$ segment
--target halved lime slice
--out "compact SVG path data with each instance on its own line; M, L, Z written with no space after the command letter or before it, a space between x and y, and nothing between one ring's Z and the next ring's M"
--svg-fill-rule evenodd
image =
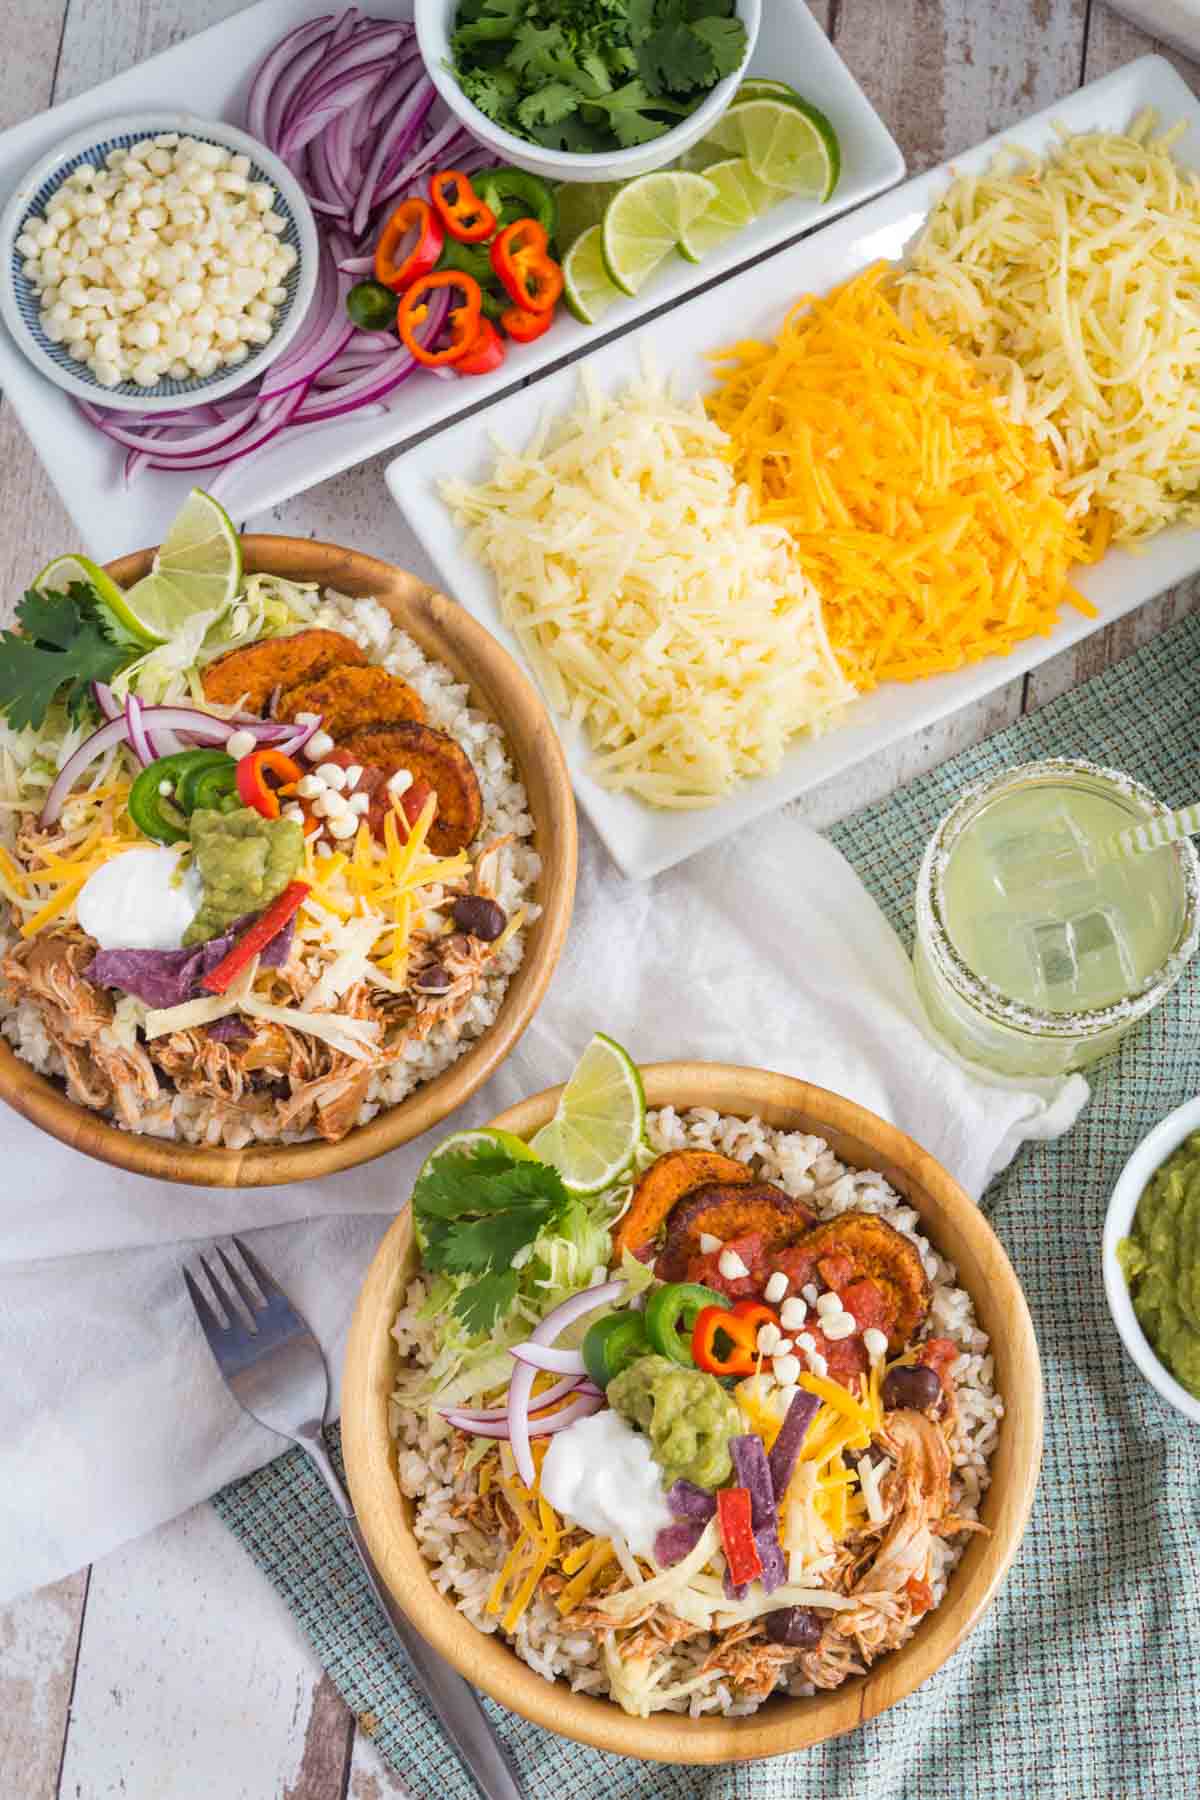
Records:
M562 1093L553 1119L532 1138L529 1146L535 1155L556 1167L569 1191L584 1196L604 1191L629 1169L645 1134L645 1098L639 1071L627 1052L608 1036L598 1032L591 1040Z
M563 259L564 293L567 305L574 316L586 324L594 324L613 303L627 297L610 280L604 260L601 225L590 226L575 242Z
M194 487L189 494L154 559L153 570L124 595L124 605L140 634L157 643L169 639L193 614L217 611L230 603L240 590L243 574L241 547L237 532L221 505L202 490Z
M757 216L781 197L778 191L769 188L755 176L746 158L737 156L709 166L705 175L717 190L716 198L688 227L679 244L680 253L694 263L742 230Z
M564 253L590 228L601 223L608 205L623 184L618 182L563 182L555 189L558 212L557 240L560 251Z
M67 553L54 558L34 579L32 586L39 593L66 592L74 582L90 584L102 602L138 641L150 646L159 640L147 633L141 622L130 610L125 595L104 569L87 557L76 553Z
M655 268L676 249L684 232L717 195L714 186L699 174L676 170L658 170L628 182L609 203L602 224L602 251L609 278L625 294L636 295Z
M740 84L731 102L733 106L755 99L772 98L787 101L799 98L795 90L782 80L755 76L749 76Z
M731 107L707 134L707 142L723 147L729 155L745 155L758 179L774 188L824 201L832 193L840 170L840 155L836 134L825 116L802 100L773 98L753 99Z

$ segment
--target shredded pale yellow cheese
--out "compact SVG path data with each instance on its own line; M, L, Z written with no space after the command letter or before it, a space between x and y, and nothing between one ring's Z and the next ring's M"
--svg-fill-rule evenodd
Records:
M649 374L615 397L602 394L584 370L578 406L519 452L501 450L486 482L443 482L442 495L468 533L470 547L496 576L502 614L521 642L553 709L587 730L593 752L590 771L601 785L667 808L700 808L717 802L743 778L776 770L789 743L833 724L851 694L826 641L819 601L781 527L754 518L749 494L731 472L729 440L705 417L701 403L680 404Z
M1060 489L1077 513L1100 508L1112 514L1114 541L1133 543L1176 521L1200 521L1200 179L1170 155L1183 124L1155 139L1156 116L1146 111L1125 134L1093 132L1071 137L1046 158L1015 150L1004 152L984 175L957 178L929 217L901 280L902 310L911 318L918 309L973 357L1004 391L1014 416L1051 444L1063 470Z

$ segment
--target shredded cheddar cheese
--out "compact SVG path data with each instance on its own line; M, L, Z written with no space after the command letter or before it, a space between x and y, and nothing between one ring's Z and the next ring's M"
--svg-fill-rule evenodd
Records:
M1028 426L1016 424L982 375L916 311L902 320L892 300L890 271L880 263L826 296L798 301L775 342L743 341L713 355L718 385L708 402L709 414L735 445L738 473L751 489L762 522L786 526L823 601L825 625L848 678L862 690L886 679L915 679L1009 650L1031 634L1049 635L1064 601L1094 611L1066 580L1071 563L1095 560L1105 545L1103 521L1088 529L1067 515L1052 454Z

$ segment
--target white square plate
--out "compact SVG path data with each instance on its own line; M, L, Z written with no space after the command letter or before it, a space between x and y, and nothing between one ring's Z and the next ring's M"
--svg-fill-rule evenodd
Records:
M992 691L1200 569L1200 530L1173 528L1154 538L1140 555L1110 551L1099 564L1073 573L1072 580L1099 608L1096 620L1069 611L1049 638L1034 638L1009 654L910 684L889 683L851 704L844 723L824 737L795 744L774 776L745 783L728 799L704 811L672 813L600 788L587 774L588 753L581 729L560 729L578 798L622 871L639 880L663 870L788 800ZM597 351L587 362L606 392L634 377L646 351L686 395L709 385L703 354L729 339L731 318L741 336L771 334L800 292L828 290L877 259L898 260L955 171L980 171L1004 143L1046 149L1060 124L1069 130L1125 129L1141 109L1152 105L1165 123L1187 122L1189 130L1174 152L1189 166L1200 167L1200 104L1166 60L1148 55L921 178L906 183L852 216ZM493 405L483 422L477 418L394 460L385 472L392 494L444 579L444 585L524 663L524 654L499 619L492 578L471 556L436 490L449 474L480 479L492 462L487 435L516 448L526 443L543 413L558 415L573 398L578 372L568 367Z
M844 164L836 193L824 208L799 199L779 205L697 266L678 259L637 298L615 306L601 327L584 327L564 311L544 339L515 353L491 376L452 381L416 376L396 392L392 410L286 434L248 460L220 493L236 520L256 514L381 451L405 442L464 414L563 357L577 356L613 332L794 238L819 218L832 218L898 181L905 171L901 153L802 0L768 0L750 72L784 78L828 114L839 136ZM0 200L7 196L32 164L77 129L131 110L182 108L200 116L241 124L252 73L271 45L297 23L335 9L321 0L261 0L246 10L94 90L0 135ZM102 561L160 540L185 492L200 476L146 470L127 488L121 474L123 452L88 425L71 401L31 366L6 333L0 331L0 381L81 533L80 547ZM411 0L363 0L373 16L411 18Z

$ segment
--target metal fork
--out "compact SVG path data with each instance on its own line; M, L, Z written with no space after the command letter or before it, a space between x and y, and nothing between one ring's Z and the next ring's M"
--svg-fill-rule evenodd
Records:
M190 1298L223 1377L242 1408L264 1426L301 1446L315 1465L342 1516L374 1592L431 1705L462 1762L488 1800L525 1800L516 1770L487 1719L475 1690L427 1644L392 1598L376 1570L347 1493L329 1457L322 1432L329 1392L328 1374L320 1345L302 1317L247 1246L234 1236L233 1242L260 1290L257 1294L221 1247L216 1247L225 1278L211 1260L199 1259L229 1322L223 1325L190 1271L182 1271Z

